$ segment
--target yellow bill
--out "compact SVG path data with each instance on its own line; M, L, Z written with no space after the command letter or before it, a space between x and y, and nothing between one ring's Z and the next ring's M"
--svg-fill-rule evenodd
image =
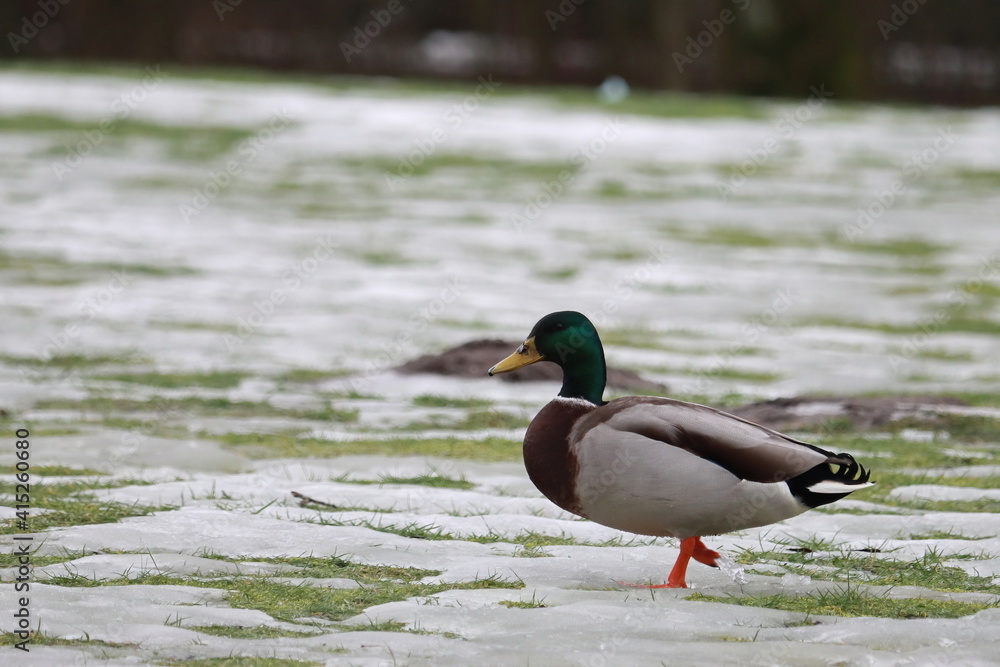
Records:
M527 340L512 354L498 363L488 370L488 375L513 371L536 362L544 360L544 356L538 353L535 347L534 338L532 337Z

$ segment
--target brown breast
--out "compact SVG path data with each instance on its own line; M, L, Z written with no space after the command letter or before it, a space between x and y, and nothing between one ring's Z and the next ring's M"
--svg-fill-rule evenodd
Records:
M575 514L583 516L576 493L575 485L579 467L578 459L570 446L570 434L576 420L596 407L581 400L570 400L557 398L545 406L532 421L524 437L523 454L526 469L530 479L543 494L560 507Z

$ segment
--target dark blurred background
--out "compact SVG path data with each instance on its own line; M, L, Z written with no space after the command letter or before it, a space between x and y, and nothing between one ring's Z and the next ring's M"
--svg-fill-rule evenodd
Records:
M892 100L961 105L1000 103L1000 3L995 0L699 0L528 0L451 2L275 0L9 0L0 5L0 23L5 37L2 58L167 62L198 66L250 66L276 70L462 80L488 73L507 83L596 85L611 75L622 76L632 87L772 96L806 96L811 86L823 84L838 91L838 99Z

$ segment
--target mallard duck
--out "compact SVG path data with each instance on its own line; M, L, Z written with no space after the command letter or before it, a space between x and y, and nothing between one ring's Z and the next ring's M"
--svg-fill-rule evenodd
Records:
M512 371L539 361L551 361L563 368L562 390L532 420L523 439L523 456L529 478L544 495L564 510L616 529L642 535L680 538L680 553L665 583L650 587L687 588L685 577L690 558L715 568L720 555L703 544L701 537L771 524L840 499L871 484L868 473L849 453L836 454L710 407L661 397L631 396L605 402L606 367L603 347L594 325L581 313L563 310L541 318L518 350L489 369L488 375Z

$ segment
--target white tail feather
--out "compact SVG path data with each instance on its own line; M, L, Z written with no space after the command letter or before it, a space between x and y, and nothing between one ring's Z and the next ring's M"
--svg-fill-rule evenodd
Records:
M874 482L868 482L860 484L849 484L837 481L826 480L818 482L806 488L808 491L820 494L843 494L852 492L861 489L873 486Z

